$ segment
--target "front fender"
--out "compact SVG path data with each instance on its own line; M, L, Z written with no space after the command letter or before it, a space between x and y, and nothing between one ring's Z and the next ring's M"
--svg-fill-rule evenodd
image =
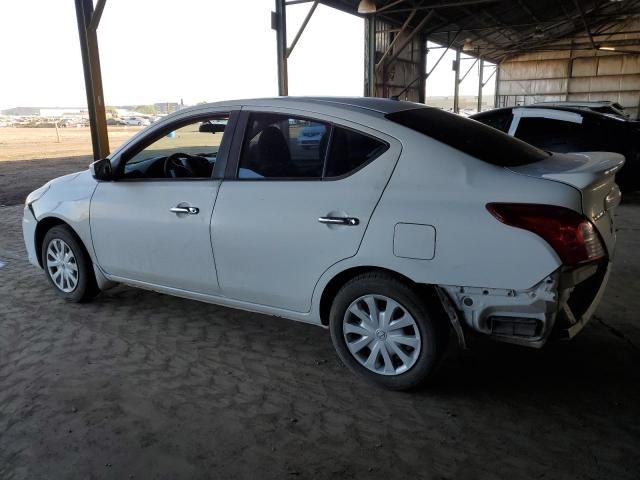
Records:
M98 182L91 175L87 169L86 171L73 174L54 180L45 195L31 204L31 209L38 224L48 218L56 218L69 225L80 238L94 263L96 263L95 254L91 238L89 221L90 215L90 201Z

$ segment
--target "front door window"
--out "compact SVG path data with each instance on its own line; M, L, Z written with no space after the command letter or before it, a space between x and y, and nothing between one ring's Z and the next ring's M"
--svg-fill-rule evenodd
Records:
M126 160L124 168L124 178L130 179L141 178L157 179L162 178L170 179L175 178L210 178L212 174L228 121L228 115L195 121L166 133Z

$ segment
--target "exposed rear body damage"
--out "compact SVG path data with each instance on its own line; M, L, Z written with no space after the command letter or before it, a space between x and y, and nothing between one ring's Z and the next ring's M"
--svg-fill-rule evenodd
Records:
M624 158L618 154L598 152L580 154L555 155L545 161L511 168L516 173L565 183L579 190L582 200L582 212L584 219L602 244L590 248L589 252L599 258L590 263L587 259L574 266L564 265L529 289L501 289L465 286L439 285L457 308L466 327L502 341L535 347L542 347L555 331L560 338L569 339L576 335L591 318L606 288L615 244L614 211L621 199L620 191L614 181L615 173L624 165ZM563 253L557 250L562 258ZM462 339L461 344L467 343Z
M465 327L477 332L489 335L500 341L539 348L543 346L554 332L562 339L572 339L586 324L592 316L605 290L610 271L610 263L604 262L600 264L592 264L573 269L561 269L543 280L532 288L525 290L497 289L457 286L440 286L459 311ZM461 339L462 347L467 341ZM460 341L460 331L456 331Z

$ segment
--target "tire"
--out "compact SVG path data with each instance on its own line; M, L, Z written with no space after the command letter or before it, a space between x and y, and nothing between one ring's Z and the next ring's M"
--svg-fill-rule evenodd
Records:
M59 295L69 302L78 303L89 300L98 294L100 290L97 285L93 268L92 262L82 244L70 227L66 225L55 225L45 235L42 246L42 262L47 278ZM57 265L61 259L67 259L62 268Z
M437 313L437 309L429 309L426 299L406 283L387 273L372 272L360 275L347 282L338 292L333 302L330 313L330 330L333 344L342 362L354 372L367 380L392 390L409 390L423 385L432 374L447 346L449 333L448 323ZM371 300L375 309L386 314L389 309L392 316L388 326L371 321ZM373 369L364 365L372 356L374 357ZM383 316L377 315L378 322L384 322ZM416 346L404 344L410 340ZM355 354L351 351L360 348Z

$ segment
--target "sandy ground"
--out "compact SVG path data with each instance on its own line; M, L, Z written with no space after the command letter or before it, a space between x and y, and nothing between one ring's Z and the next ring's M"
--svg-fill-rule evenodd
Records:
M90 304L68 305L58 298L46 281L43 272L27 263L21 235L21 205L0 208L0 280L0 479L86 478L91 479L317 478L532 479L640 479L640 327L638 323L640 277L640 204L630 201L619 209L619 248L608 292L595 318L573 342L551 345L540 351L481 341L464 353L452 347L430 389L409 394L387 392L359 381L340 364L332 349L328 333L320 328L123 287L103 293ZM45 167L30 162L29 177L15 176L16 189L22 188Z
M91 156L92 150L90 132L89 127L77 128L58 128L59 140L55 128L28 128L0 127L0 162L11 160L35 160L43 158L64 158L76 156ZM108 132L111 151L142 128L134 126L109 127Z
M59 128L60 142L54 128L15 128L1 127L0 132L0 205L12 205L23 203L27 194L52 178L84 169L93 161L89 128ZM142 128L128 125L127 127L109 127L110 147L111 151Z

